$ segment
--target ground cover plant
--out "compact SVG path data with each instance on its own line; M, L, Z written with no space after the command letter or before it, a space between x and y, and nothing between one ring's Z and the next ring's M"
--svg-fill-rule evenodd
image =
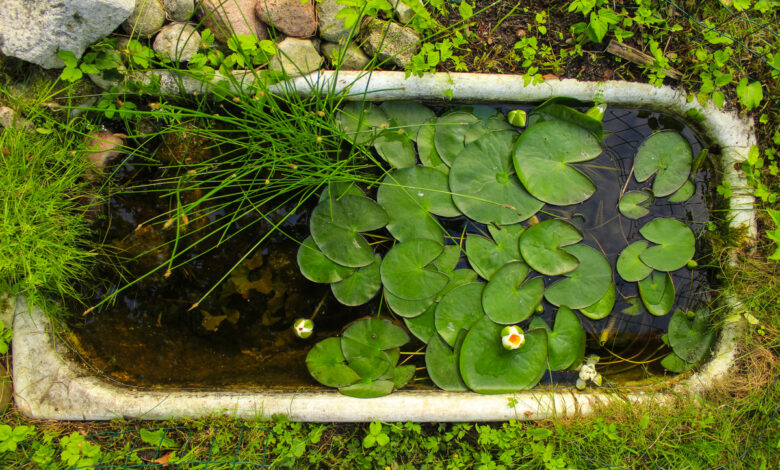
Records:
M724 277L742 294L738 300L744 309L722 315L727 322L743 316L750 321L733 378L693 402L686 400L648 409L637 409L616 405L600 411L596 416L535 424L478 425L474 424L430 426L380 423L347 426L294 424L285 422L240 424L213 420L171 424L171 428L185 425L185 431L165 430L162 434L148 423L129 422L73 424L34 423L9 412L3 417L8 428L0 428L3 464L10 468L51 463L64 469L68 464L160 467L178 459L189 462L220 462L221 467L272 465L301 467L414 468L771 468L777 460L778 447L777 340L778 336L776 243L778 218L776 210L777 85L776 4L765 1L682 2L645 1L623 6L607 2L538 2L500 2L480 14L482 3L449 6L438 19L443 24L466 19L463 29L429 39L410 72L464 68L473 71L525 71L530 81L543 80L545 74L594 79L614 78L674 84L694 93L693 97L750 113L758 124L759 145L743 167L757 191L761 232L759 246L734 250L725 242L722 257L736 256L739 268L732 270L724 267ZM652 61L638 66L603 52L604 45L613 38L647 52ZM128 101L120 94L108 94L106 101L120 110ZM640 211L646 194L624 204L628 211ZM15 74L16 64L2 63L4 77ZM679 82L667 76L673 67L684 77ZM682 328L697 331L696 321L680 323ZM718 190L726 196L731 189L724 183ZM149 428L145 437L137 430Z

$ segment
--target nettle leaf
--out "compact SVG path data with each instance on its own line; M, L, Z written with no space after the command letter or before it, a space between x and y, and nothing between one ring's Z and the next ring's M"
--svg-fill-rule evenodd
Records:
M602 253L588 245L573 245L564 248L565 251L577 258L579 265L574 271L565 274L566 278L556 282L546 289L544 295L549 302L557 306L566 306L573 309L578 309L588 307L599 301L606 293L612 282L612 269L609 263Z
M469 330L474 323L484 316L482 305L482 295L485 284L480 282L475 282L456 287L442 298L437 305L435 313L435 324L438 334L450 345L454 345L460 330Z
M677 308L670 319L668 330L668 340L675 354L688 363L696 364L702 361L708 354L715 339L715 329L709 325L707 311L703 309L696 311L691 318L681 310Z
M388 218L384 208L367 198L350 195L346 195L337 200L330 199L317 205L313 211L310 222L311 235L317 245L324 255L338 264L349 267L361 267L370 264L374 261L373 249L359 233L378 229L383 227L387 224Z
M682 187L669 197L669 202L677 203L681 203L686 201L692 197L695 192L696 188L694 184L691 180L686 180Z
M375 149L381 158L395 168L405 168L414 166L417 160L414 145L409 135L395 130L386 129L379 133L373 143Z
M651 176L656 175L652 187L654 195L658 197L670 195L679 189L689 177L693 157L690 145L682 135L673 131L662 131L652 135L642 143L637 152L634 163L634 175L637 181L642 182L648 180Z
M645 241L637 241L627 246L620 254L616 263L616 268L619 275L625 280L629 282L634 282L639 281L645 278L654 270L641 261L640 256L646 249L649 244Z
M649 276L638 283L639 293L642 300L648 312L656 316L662 316L667 314L671 309L674 304L675 294L675 288L671 277L668 272L653 271Z
M451 165L449 178L455 204L467 216L481 223L513 224L528 219L545 204L530 195L515 178L511 157L512 146L517 135L514 131L489 132L466 146Z
M579 309L580 313L589 318L594 320L598 320L607 317L612 311L616 301L615 288L614 283L611 283L609 288L602 298L597 302L590 306Z
M570 164L594 159L603 152L599 141L585 129L565 121L546 121L530 126L517 140L514 151L513 160L518 177L528 192L536 198L549 204L562 205L577 204L589 198L595 191L595 186L589 178L576 169Z
M559 219L548 219L529 227L521 237L519 243L519 248L523 258L535 271L547 275L560 275L574 270L579 264L576 257L563 249L566 246L574 244L582 240L582 234L572 225Z
M478 117L466 112L457 111L446 113L438 118L436 122L434 141L435 147L439 156L446 165L451 166L455 159L463 150L465 146L464 139L470 125L479 121Z
M649 208L653 201L653 195L650 191L642 190L640 191L633 191L627 192L619 199L618 208L622 215L630 219L638 219L650 213Z
M357 306L365 304L375 296L381 287L381 282L379 269L382 261L381 257L377 254L373 263L360 268L351 275L338 282L331 284L331 289L336 299L343 304L349 306Z
M460 376L459 363L460 350L466 335L465 331L461 330L456 340L454 348L452 348L436 333L428 343L425 352L425 357L426 371L433 382L440 388L447 391L466 391L468 389Z
M555 315L554 326L552 331L542 317L535 317L529 324L529 330L541 328L547 331L548 347L548 366L551 371L565 370L580 365L585 353L585 345L586 337L585 332L577 315L570 309L562 306Z
M340 281L348 277L355 271L354 268L345 267L337 264L328 259L319 249L310 235L301 244L297 253L297 262L303 276L314 282L323 283L330 283Z
M435 136L437 120L435 118L429 120L419 128L416 141L419 160L424 166L434 168L446 174L449 174L449 166L441 159L435 146Z
M341 128L346 135L347 140L356 144L366 144L373 140L381 128L386 128L389 124L389 120L385 114L379 107L367 102L348 102L337 112L336 119Z
M392 127L398 128L411 137L412 140L416 140L421 126L428 121L435 118L434 112L426 106L416 101L385 101L380 107L389 120Z
M543 298L544 290L544 282L542 278L526 279L530 269L523 262L510 262L505 265L496 273L485 287L482 297L482 305L485 312L494 322L507 325L516 324L530 317Z
M508 393L528 389L537 384L547 369L547 342L546 333L542 328L525 332L525 344L517 350L508 350L503 347L501 340L501 331L504 326L494 323L486 315L474 325L466 336L460 353L460 370L463 381L472 391L489 394Z
M427 267L443 250L442 246L434 241L422 239L414 239L396 245L387 253L380 268L381 278L386 289L400 298L408 300L422 300L434 296L446 286L449 280L448 276L439 272L432 268Z
M319 342L308 352L306 359L306 364L310 373L317 381L326 386L331 387L342 387L350 385L359 381L360 377L355 371L346 364L346 359L343 354L341 348L341 340L336 337L332 337Z
M659 218L647 223L640 229L640 233L648 240L659 245L649 247L639 255L642 262L658 271L674 271L683 267L692 259L695 253L695 237L692 231L681 221L669 218Z

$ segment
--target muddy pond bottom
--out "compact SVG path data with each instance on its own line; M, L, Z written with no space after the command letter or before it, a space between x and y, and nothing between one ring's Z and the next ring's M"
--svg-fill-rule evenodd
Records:
M136 387L302 389L324 389L312 379L305 365L306 353L318 340L339 334L348 323L368 315L392 315L378 297L361 307L346 307L332 297L329 285L310 282L301 275L295 260L300 241L307 237L310 205L297 209L293 215L281 209L262 219L252 213L235 222L233 236L220 246L204 243L211 250L192 250L190 263L167 274L161 268L118 294L114 303L87 316L70 318L65 339L70 344L72 357L111 381ZM579 316L587 336L587 353L601 357L599 369L606 379L618 384L656 381L665 374L659 362L670 350L662 341L671 314L658 318L630 303L638 295L635 283L625 283L613 269L618 256L627 243L640 237L639 228L654 217L670 217L685 221L697 236L696 259L705 266L711 250L706 237L716 172L708 160L693 177L697 192L685 204L672 204L665 198L657 198L650 207L650 214L637 221L621 217L616 207L621 193L647 187L631 178L632 161L640 144L654 131L672 129L681 133L691 145L694 157L706 146L697 134L680 120L657 112L610 107L604 118L603 154L582 167L598 191L584 203L569 207L545 206L540 213L566 218L584 234L583 242L604 253L611 264L617 297L612 314L599 321ZM155 195L132 193L111 198L102 238L129 253L146 253L126 267L134 277L145 274L166 260L170 253L169 236L160 223L147 225L147 221L169 210L170 202ZM717 279L714 270L683 268L671 274L677 293L672 310L702 308L712 302ZM118 180L156 180L160 170L130 160L117 173ZM456 219L440 221L455 238L465 233L486 233L486 227ZM291 327L296 318L314 316L315 334L306 341L295 336ZM544 377L539 386L573 385L577 373L555 372ZM410 388L435 389L423 371L419 371ZM414 338L402 352L422 352L425 345ZM545 301L543 318L550 324L556 309ZM425 367L423 355L410 355L407 363ZM255 246L276 222L282 229ZM245 259L223 282L218 282L245 254ZM98 290L91 300L97 304L108 292ZM502 113L519 107L495 105ZM216 288L202 302L197 301L216 284ZM203 220L225 215L217 210ZM545 277L546 286L561 277ZM459 264L468 267L464 256Z

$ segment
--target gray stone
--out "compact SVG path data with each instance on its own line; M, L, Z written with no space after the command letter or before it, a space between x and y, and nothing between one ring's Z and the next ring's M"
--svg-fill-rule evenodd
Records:
M160 0L136 0L135 8L129 18L122 24L124 31L137 37L150 37L161 28L165 21L165 11L163 5Z
M0 107L0 128L17 128L31 130L33 125L28 121L17 114L11 107Z
M254 35L261 40L268 39L267 28L255 15L255 0L202 0L199 5L198 15L203 21L203 25L211 30L217 40L224 43L233 35Z
M200 46L201 36L193 25L186 23L172 23L162 28L155 38L153 45L153 49L157 52L170 59L176 61L189 61L195 53L196 54Z
M165 12L172 21L185 22L191 18L195 10L195 0L163 0Z
M0 51L4 54L35 63L45 68L63 67L63 61L55 54L60 50L72 51L77 57L81 57L87 46L107 36L117 28L133 11L135 0L8 0L0 0Z
M390 0L391 4L392 4L396 14L397 19L403 24L408 23L415 15L414 10L408 5L401 0ZM411 2L417 3L421 6L423 6L422 0L411 0Z
M278 50L276 55L272 57L269 63L270 68L275 71L283 71L290 76L297 76L307 74L320 68L324 59L319 54L310 40L293 38L288 38L278 44Z
M314 4L314 0L309 0L305 3L301 3L301 0L257 0L256 7L256 16L267 24L272 25L279 31L289 36L300 37L308 37L313 36L316 32L317 24L315 16Z
M368 63L370 59L354 42L350 42L344 51L342 46L335 43L324 43L322 46L323 55L329 59L334 68L338 68L341 70L362 70ZM337 64L340 54L344 54L341 58L340 64Z
M421 38L413 28L403 27L395 23L380 20L373 18L368 18L362 25L363 31L362 35L365 40L363 47L368 56L376 55L380 62L388 61L402 69L411 62L412 56L418 52Z
M339 4L337 0L323 0L316 5L319 22L320 37L326 41L335 42L339 42L346 39L349 35L350 31L344 28L344 18L336 18L336 16L342 9L347 8L347 6ZM359 32L359 23L354 28L353 38Z

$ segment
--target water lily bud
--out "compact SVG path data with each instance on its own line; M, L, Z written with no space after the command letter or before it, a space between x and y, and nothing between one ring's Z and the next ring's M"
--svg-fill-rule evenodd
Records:
M296 335L301 338L305 339L311 336L313 332L314 325L312 320L304 318L299 318L294 322L293 329Z
M603 119L607 106L603 103L595 106L589 109L585 114L590 117L599 121Z
M508 113L507 118L508 122L512 125L518 127L525 127L526 123L527 116L525 110L513 110Z
M540 315L544 313L544 307L541 303L537 305L534 312Z
M520 348L524 344L525 340L523 330L515 325L504 327L501 332L502 338L502 344L505 349L510 350L514 350Z
M688 260L687 267L690 269L695 269L698 267L698 263L694 260L692 258L689 262Z

